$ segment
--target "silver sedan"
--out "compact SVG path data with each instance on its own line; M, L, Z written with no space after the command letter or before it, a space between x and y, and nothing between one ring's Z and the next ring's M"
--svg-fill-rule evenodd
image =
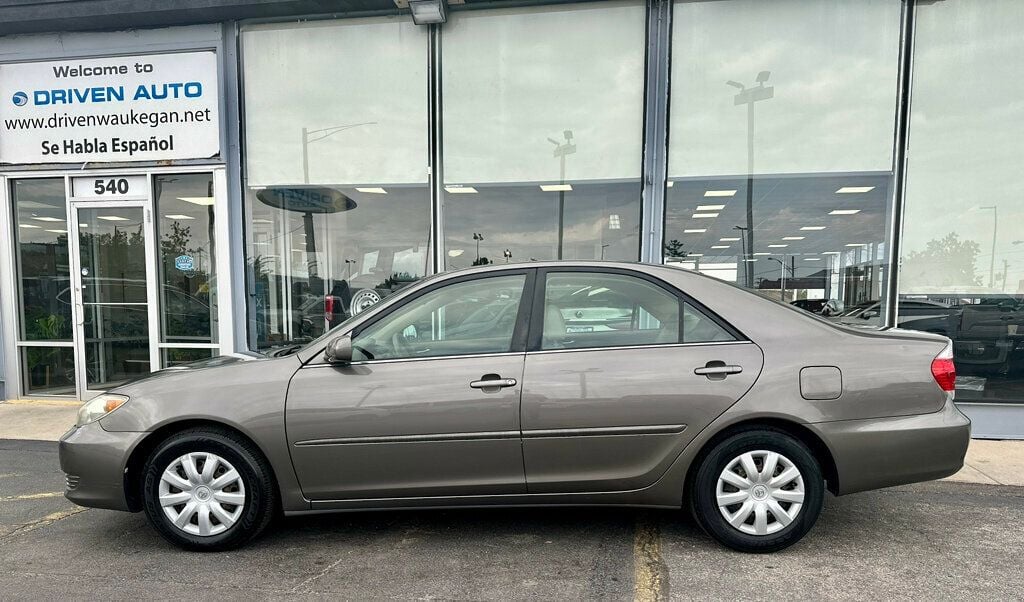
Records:
M969 422L953 404L955 373L949 339L929 333L846 329L720 281L669 267L601 262L549 262L473 269L426 278L337 326L321 338L276 357L240 354L161 371L90 400L60 444L61 467L67 474L67 498L83 506L145 512L155 529L170 542L196 551L236 548L264 530L275 515L391 508L594 504L688 509L711 537L736 550L765 553L792 545L811 529L821 510L826 489L837 495L948 476L961 468L971 432Z

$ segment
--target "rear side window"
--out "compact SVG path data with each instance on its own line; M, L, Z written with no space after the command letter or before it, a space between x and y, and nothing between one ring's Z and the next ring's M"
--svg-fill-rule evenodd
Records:
M728 341L734 339L727 330L688 303L681 302L678 296L644 279L623 274L554 272L547 275L546 280L541 345L544 350L612 347L690 342Z

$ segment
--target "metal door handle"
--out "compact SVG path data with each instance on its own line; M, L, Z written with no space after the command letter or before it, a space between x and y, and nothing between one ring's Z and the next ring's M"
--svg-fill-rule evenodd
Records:
M742 367L735 365L709 365L704 367L696 368L693 372L698 375L713 376L724 376L732 374L737 374L742 372Z
M511 387L517 385L517 380L513 378L498 378L500 379L478 380L470 382L470 387L475 389Z

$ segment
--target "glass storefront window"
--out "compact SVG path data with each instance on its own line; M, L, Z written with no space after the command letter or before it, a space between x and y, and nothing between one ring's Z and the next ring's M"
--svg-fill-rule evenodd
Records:
M427 29L415 26L409 19L396 17L253 26L242 32L245 112L247 229L251 335L260 349L307 341L427 273L430 217L428 126Z
M72 395L76 394L74 351L71 345L73 334L72 305L66 197L63 178L13 180L11 185L15 268L17 281L18 342L31 342L35 345L19 347L22 391L27 395ZM50 346L39 346L40 341L58 343Z
M160 315L162 343L217 343L217 307L215 257L215 232L213 179L211 173L160 175L154 177L154 210L157 216Z
M580 259L638 260L639 249L645 37L645 6L638 2L605 2L597 3L453 13L442 30L443 194L444 264L448 269L484 264L561 258Z
M920 4L917 9L904 224L897 319L901 327L936 332L953 338L957 373L957 402L1024 402L1024 238L1015 227L1024 217L1024 177L1018 167L1024 136L1024 105L1015 100L1024 96L1024 79L1007 75L1006 65L1017 64L1024 51L1019 25L1024 19L1024 4L1013 0L994 0L982 3L957 0Z
M862 2L733 0L726 2L676 2L673 15L669 163L663 257L665 263L710 274L849 324L875 326L882 322L890 261L889 225L892 218L894 129L898 86L900 2L869 0Z

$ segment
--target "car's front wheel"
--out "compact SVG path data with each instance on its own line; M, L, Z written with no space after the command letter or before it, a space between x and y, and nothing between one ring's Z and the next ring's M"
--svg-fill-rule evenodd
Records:
M144 488L145 510L150 523L167 540L183 548L200 551L216 551L230 549L243 544L263 531L270 522L276 510L276 500L272 474L259 452L252 444L231 432L211 429L190 429L173 435L159 445L151 454L145 466Z
M690 502L694 517L703 529L724 545L740 551L759 553L777 551L796 543L811 529L820 514L824 493L824 483L820 467L814 456L803 443L783 432L770 429L758 429L740 432L723 440L704 455L690 489Z

